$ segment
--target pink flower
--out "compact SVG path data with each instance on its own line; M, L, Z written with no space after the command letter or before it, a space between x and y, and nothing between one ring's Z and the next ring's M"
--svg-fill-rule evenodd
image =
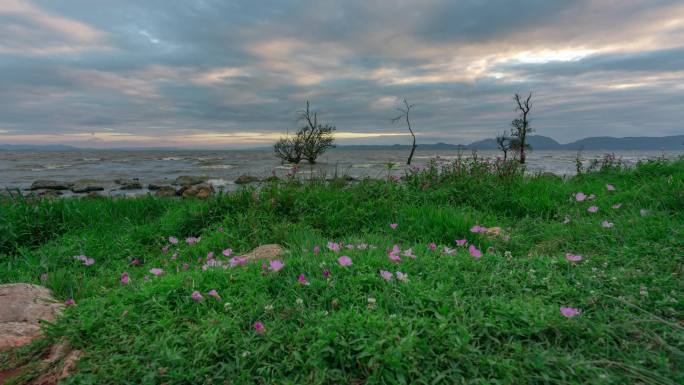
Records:
M432 251L436 250L437 246L436 243L432 242L428 244L428 248Z
M599 210L598 206L591 206L586 210L591 213L595 213Z
M340 250L340 246L338 243L332 242L328 242L327 245L328 249L334 252L339 252Z
M560 307L560 313L564 316L569 318L577 316L581 314L581 312L579 309L570 307Z
M445 245L442 251L443 254L451 255L455 253L456 251L456 249L452 249L446 246Z
M396 275L397 280L404 282L407 282L408 280L408 274L403 273L397 270Z
M606 184L606 189L609 191L615 191L615 187L611 184Z
M389 281L393 278L393 274L392 273L388 271L380 270L380 276L387 281Z
M269 269L276 272L280 271L284 266L284 264L282 261L278 260L272 260L270 261L269 262Z
M218 291L212 289L206 294L208 295L215 298L220 301L221 299L220 295L216 292Z
M620 208L622 204L621 203L618 203L613 205L612 206L613 209L618 209Z
M354 245L352 244L347 244L345 247L349 250L350 250L354 249Z
M171 236L168 238L168 242L172 244L178 244L179 241L178 240L176 237Z
M201 301L203 298L203 296L197 291L193 291L193 293L191 295L191 299L197 302Z
M178 256L178 253L176 252L175 251L172 255L171 260L176 260Z
M400 256L399 255L394 253L395 252L390 252L389 255L388 254L390 260L395 263L399 263L402 261Z
M485 233L487 232L487 228L482 226L476 225L470 229L471 232L476 233Z
M456 245L459 246L465 246L467 243L467 239L461 239L459 240L455 240Z
M396 223L391 223L389 226L394 230L397 228L398 224Z
M409 257L410 258L415 259L416 257L412 252L412 248L410 248L405 251L404 250L403 256Z
M346 256L342 256L338 258L338 263L342 266L349 266L353 264L352 260L350 257Z
M86 266L90 266L94 264L95 262L96 261L92 258L86 258L84 262L82 263Z
M65 306L67 306L67 307L76 305L75 299L71 298L69 299L64 302Z
M186 242L188 245L192 245L198 243L201 239L201 237L188 237L187 239L186 237Z
M223 255L227 257L228 257L232 254L232 250L231 248L227 248L222 251L222 255Z
M122 285L126 285L130 283L130 280L129 275L127 272L123 272L120 277L120 281Z
M482 255L481 251L473 245L471 244L469 247L468 252L469 250L470 255L477 259L479 259Z
M259 321L256 321L253 326L257 334L262 335L265 333L265 327L263 323Z
M330 271L328 270L324 270L323 273L324 278L328 279L331 275Z
M156 276L160 276L164 274L164 270L159 268L153 268L149 270L150 273Z
M311 284L309 282L306 278L304 274L300 274L298 277L298 282L303 285L307 285Z
M48 280L48 275L47 273L43 273L40 275L40 279L43 283L44 282Z
M316 245L315 247L314 245L313 251L314 255L318 255L320 252L320 247Z
M163 253L167 253L169 250L169 245L165 245L162 249L162 251Z
M184 270L188 270L190 266L189 265L188 263L183 263L182 266Z
M232 257L230 261L230 267L234 267L239 265L242 266L242 265L246 265L248 261L248 258L246 257Z
M575 197L576 201L580 202L585 200L587 197L584 193L580 192L579 192L575 194Z
M214 257L214 252L208 252L207 255L207 259L213 259Z
M609 222L604 220L602 223L602 227L607 228L611 228L615 225L611 222Z
M578 262L582 261L583 257L580 255L574 255L570 253L566 253L565 257L566 259L567 260L571 262Z
M132 260L130 264L134 266L137 266L141 264L140 260L136 258Z

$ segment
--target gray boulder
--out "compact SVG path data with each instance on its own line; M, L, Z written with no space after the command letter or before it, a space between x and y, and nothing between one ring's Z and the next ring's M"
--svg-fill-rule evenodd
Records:
M29 190L68 190L72 185L72 183L54 181L50 180L38 180L33 182Z
M121 186L120 189L125 190L133 190L142 189L142 184L136 179L118 179L114 182Z
M184 175L176 178L173 183L175 185L186 186L190 186L200 184L206 181L209 178L202 176L196 176Z

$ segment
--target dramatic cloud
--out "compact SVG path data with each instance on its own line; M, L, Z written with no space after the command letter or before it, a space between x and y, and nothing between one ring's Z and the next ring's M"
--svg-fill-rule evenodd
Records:
M515 116L512 93L534 91L533 125L539 133L564 141L595 135L629 136L682 134L684 117L684 4L679 0L589 0L567 1L529 0L436 0L410 1L371 0L319 1L297 0L234 1L214 0L93 2L89 0L7 0L0 3L0 143L61 143L100 147L131 146L247 147L269 144L281 134L297 127L296 112L309 99L322 118L337 125L341 143L408 143L404 128L389 122L404 97L416 104L414 118L419 142L465 143L500 133Z

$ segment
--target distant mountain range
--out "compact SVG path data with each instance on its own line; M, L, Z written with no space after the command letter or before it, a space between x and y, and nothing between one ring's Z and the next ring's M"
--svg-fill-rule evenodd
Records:
M631 150L684 150L684 135L660 137L625 137L621 138L609 137L593 137L582 139L566 144L562 144L551 138L544 136L537 135L526 138L534 150L588 150L592 151ZM420 149L435 150L465 149L494 150L498 149L494 138L477 141L467 145L442 143L430 144L419 144ZM0 151L77 151L86 149L67 145L36 145L24 144L18 145L0 144ZM410 145L339 145L338 149L399 149L410 148ZM143 149L127 148L124 150L184 150L177 148L149 148ZM259 150L267 150L272 147L264 147ZM120 147L112 150L122 150ZM87 150L98 151L95 149L87 149Z

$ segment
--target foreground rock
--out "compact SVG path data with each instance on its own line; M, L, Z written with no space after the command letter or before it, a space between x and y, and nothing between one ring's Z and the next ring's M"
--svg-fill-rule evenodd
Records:
M200 184L205 182L208 178L207 177L199 176L195 176L183 175L176 178L173 183L175 185L186 186L190 186Z
M0 285L0 351L24 345L29 343L40 335L40 320L53 321L61 312L63 305L54 299L50 290L42 286L29 284L17 283Z
M120 188L123 190L133 190L142 189L142 184L136 179L118 179L114 182L121 186Z
M29 190L68 190L72 185L71 183L54 181L50 180L38 180L33 182Z
M258 182L259 180L258 178L250 175L240 175L235 181L236 184L241 184L239 185L252 183L254 182Z
M213 187L209 184L206 184L201 184L189 186L185 186L179 190L180 195L184 198L195 198L204 199L212 195L214 191Z
M275 244L265 244L267 245L262 245L249 252L238 257L241 258L246 258L250 261L264 259L272 259L284 256L285 252L281 245Z

